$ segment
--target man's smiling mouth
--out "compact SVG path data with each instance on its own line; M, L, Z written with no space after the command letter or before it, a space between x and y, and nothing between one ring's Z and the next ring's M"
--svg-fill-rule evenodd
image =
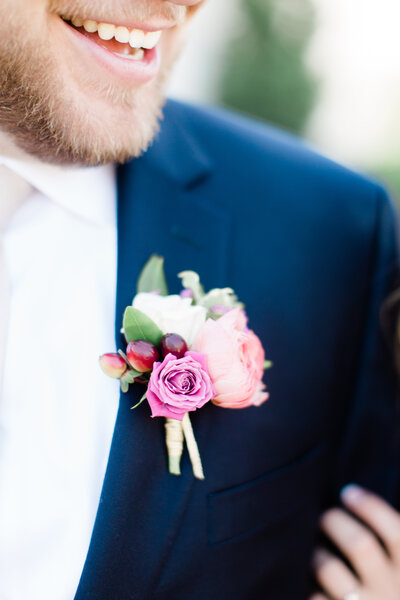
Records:
M82 20L77 18L69 19L59 15L66 23L104 48L122 58L138 61L143 61L148 53L156 47L162 35L162 31L145 31L138 29L133 29L123 26L91 20Z

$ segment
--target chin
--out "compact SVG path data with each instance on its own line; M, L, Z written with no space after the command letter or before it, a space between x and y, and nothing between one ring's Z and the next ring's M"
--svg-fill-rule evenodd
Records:
M170 47L162 55L156 76L146 83L134 83L112 75L105 76L106 68L94 61L96 68L89 69L85 62L76 60L74 46L59 44L57 48L35 44L29 40L19 47L19 53L12 47L0 48L0 129L10 136L21 150L45 162L66 165L82 165L91 166L114 162L121 163L139 156L148 148L157 132L165 99L165 88L169 73L177 55Z
M165 71L152 83L134 90L118 86L100 86L88 81L74 80L67 74L63 75L62 70L58 69L58 76L54 78L48 70L45 81L32 78L19 88L19 95L11 98L7 92L13 88L0 80L0 128L7 132L22 151L45 162L63 165L95 166L112 162L122 163L139 156L148 148L158 130L165 98L165 84L168 76ZM12 105L12 112L3 109Z
M160 99L159 104L151 110L132 109L128 112L115 110L125 117L120 119L114 114L112 119L108 119L92 113L87 117L69 110L58 115L53 113L51 122L37 121L33 124L29 122L20 121L16 130L13 126L5 130L12 138L22 151L43 161L49 163L63 165L96 166L113 162L122 163L139 156L146 151L154 138L159 128L158 123L162 116L162 107L165 101Z
M78 164L92 166L113 162L122 163L139 156L145 152L151 144L158 131L165 99L164 86L157 82L146 89L140 89L134 94L130 93L125 97L111 88L102 98L73 98L69 104L61 108L57 123L52 124L53 129L63 132L54 143L41 145L37 153L43 159L46 150L46 161L61 164Z

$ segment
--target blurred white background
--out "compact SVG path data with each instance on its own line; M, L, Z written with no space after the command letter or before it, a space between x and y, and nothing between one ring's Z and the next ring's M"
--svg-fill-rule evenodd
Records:
M237 0L208 0L197 15L189 32L187 45L175 70L170 86L170 95L190 101L211 103L217 100L216 88L227 49L227 44L233 32L237 28L240 17Z
M304 132L325 153L355 166L368 169L398 165L400 160L400 39L398 31L400 19L400 0L311 0L315 10L315 27L305 54L305 62L310 72L316 76L318 85L315 105ZM241 26L240 0L208 0L193 25L187 49L181 59L170 88L170 95L201 103L218 101L218 83L232 36Z

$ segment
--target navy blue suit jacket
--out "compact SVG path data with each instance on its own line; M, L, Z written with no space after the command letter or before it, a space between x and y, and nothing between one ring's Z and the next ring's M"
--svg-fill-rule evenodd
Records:
M306 600L310 583L309 564L321 509L336 502L341 485L355 480L391 497L398 481L399 467L393 448L395 415L394 376L379 325L379 312L397 270L397 252L393 211L381 187L319 156L288 136L242 118L217 111L205 111L169 101L157 141L145 155L119 169L119 243L116 339L121 348L120 327L124 307L131 303L139 271L152 253L164 255L171 292L180 289L176 274L185 268L199 271L206 287L232 286L247 305L251 327L258 333L275 368L265 375L272 398L260 408L232 411L209 405L191 417L207 476L204 482L194 480L188 456L184 455L182 477L168 475L162 419L151 419L147 403L132 412L136 391L122 396L106 476L91 544L75 600Z

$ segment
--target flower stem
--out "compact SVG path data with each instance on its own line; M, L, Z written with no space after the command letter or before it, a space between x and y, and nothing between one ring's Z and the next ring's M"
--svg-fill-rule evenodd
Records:
M203 480L205 479L200 455L197 443L194 434L192 426L188 412L184 416L182 423L183 433L185 437L187 446L193 469L194 476L198 479Z

